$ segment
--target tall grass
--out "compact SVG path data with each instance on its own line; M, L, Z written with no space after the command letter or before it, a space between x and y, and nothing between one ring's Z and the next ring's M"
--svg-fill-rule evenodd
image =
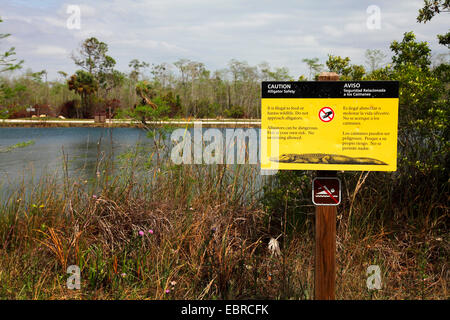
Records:
M314 246L313 221L314 207L300 200L304 216L301 224L290 223L286 205L279 214L270 211L260 202L262 183L256 179L259 172L256 166L241 165L231 166L175 165L158 157L158 165L144 166L137 148L114 163L108 157L100 156L91 181L70 176L66 157L64 179L49 175L43 176L36 185L18 187L0 206L0 298L5 299L308 299L313 298ZM447 299L449 241L445 217L427 220L420 216L406 222L393 220L388 224L373 213L373 201L378 201L363 176L346 176L347 195L338 217L337 248L337 299ZM372 264L381 266L383 287L381 291L367 291L365 269ZM81 290L68 290L66 284L68 265L78 265L81 270ZM274 254L267 248L271 238L278 238L281 255ZM299 192L307 194L309 186L306 182Z

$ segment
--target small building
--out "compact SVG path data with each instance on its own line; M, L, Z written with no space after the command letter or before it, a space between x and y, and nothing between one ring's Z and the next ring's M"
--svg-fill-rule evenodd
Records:
M94 115L94 122L97 123L105 123L106 121L106 112L96 112Z

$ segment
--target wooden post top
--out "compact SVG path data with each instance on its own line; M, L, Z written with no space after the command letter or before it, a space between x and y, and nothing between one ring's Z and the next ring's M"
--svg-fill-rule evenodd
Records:
M339 75L337 73L333 72L321 72L319 75L318 80L321 81L335 81L339 80Z

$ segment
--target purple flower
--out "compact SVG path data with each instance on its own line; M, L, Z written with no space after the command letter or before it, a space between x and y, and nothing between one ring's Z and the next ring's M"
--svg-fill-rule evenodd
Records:
M138 232L140 236L144 236L144 231L141 230Z
M165 291L166 294L170 293L170 291L171 290L167 289Z
M151 229L147 231L151 234L152 234L155 232Z

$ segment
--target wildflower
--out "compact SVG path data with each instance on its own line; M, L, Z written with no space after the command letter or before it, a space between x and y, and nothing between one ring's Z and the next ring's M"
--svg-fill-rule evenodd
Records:
M155 232L151 229L147 231L151 234L152 234Z
M97 199L97 196L94 194L92 197L95 199Z
M165 291L166 294L170 293L170 291L171 290L167 289Z
M40 205L39 208L44 208L45 206L44 205Z
M140 236L144 236L144 231L141 230L138 232Z
M175 281L171 281L170 283L173 288L175 286L177 282Z
M268 245L268 248L271 253L271 255L272 257L275 253L275 256L277 256L281 255L281 253L277 239L273 238L271 238Z
M125 273L121 273L121 277L124 278L128 275Z

